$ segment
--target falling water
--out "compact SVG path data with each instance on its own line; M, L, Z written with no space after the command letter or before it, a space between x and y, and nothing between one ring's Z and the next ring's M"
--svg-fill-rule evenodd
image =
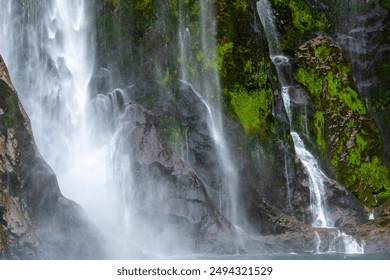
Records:
M329 219L326 214L327 212L326 207L324 183L325 176L321 171L317 162L313 155L306 149L304 144L298 133L293 130L292 125L292 111L291 107L290 94L295 88L291 75L290 67L291 67L289 58L281 54L281 50L279 48L279 40L274 21L272 10L268 1L262 0L257 2L257 7L260 18L265 30L269 44L270 54L271 59L277 70L280 83L282 87L282 97L284 105L289 121L291 130L291 134L294 144L296 155L307 171L310 182L310 191L312 219L312 225L315 227L332 227L333 223Z
M326 197L324 182L326 175L322 172L316 159L306 148L299 134L294 130L292 125L293 113L291 109L291 92L297 89L291 74L291 69L290 58L283 55L280 49L279 39L276 27L274 23L274 15L270 3L266 0L259 0L257 4L258 13L266 34L269 46L270 57L277 70L278 78L282 88L282 97L285 109L289 120L292 139L293 139L296 155L303 165L308 174L310 182L310 195L312 218L312 226L315 227L329 228L334 226L333 222L328 216ZM333 241L343 242L343 246L338 246L339 250L348 253L360 253L364 252L364 244L360 245L351 236L339 231ZM319 234L315 231L315 239L317 246L317 252L320 252L321 239ZM307 129L307 124L304 124L304 133Z
M91 2L82 0L73 1L59 0L38 1L22 1L0 0L0 5L7 8L0 10L0 51L8 65L13 82L30 117L37 145L45 160L49 163L56 173L60 188L64 195L80 204L95 224L99 226L106 236L108 249L116 250L115 255L125 248L118 233L125 235L126 230L118 230L118 225L122 225L125 218L117 208L123 206L121 195L113 195L111 186L115 177L111 171L111 143L116 144L103 126L100 131L92 129L94 122L99 123L99 118L109 119L110 115L118 114L121 94L118 90L110 94L97 96L92 103L88 101L88 86L92 73L94 62L93 31L91 17L88 13ZM124 160L117 171L127 167ZM94 110L98 110L100 114L90 114ZM115 245L113 240L120 240Z
M189 46L195 38L191 38L190 30L185 26L184 15L184 10L180 4L179 23L179 31L178 36L181 64L181 81L185 84L191 87L193 91L205 106L207 110L208 128L215 144L219 160L218 161L221 166L224 177L224 183L227 187L228 192L228 200L224 190L219 191L220 201L224 201L229 204L228 213L224 213L233 224L237 225L239 220L237 200L238 176L236 169L232 161L229 149L227 145L223 129L222 115L220 105L220 88L219 75L216 68L210 69L207 75L203 75L198 73L194 76L189 75L186 70L186 65L188 58ZM202 52L212 60L216 61L216 44L215 40L216 26L213 11L212 4L207 1L200 1L201 11L200 17L201 31L200 39ZM198 88L199 90L194 89L193 83Z
M325 193L323 180L325 176L321 171L316 160L311 153L307 151L302 140L296 132L292 131L291 134L294 143L295 149L297 156L304 166L308 173L310 181L310 185L311 189L310 195L311 207L313 219L312 224L315 227L331 227L334 225L330 223L330 220L327 216L326 204L324 195Z

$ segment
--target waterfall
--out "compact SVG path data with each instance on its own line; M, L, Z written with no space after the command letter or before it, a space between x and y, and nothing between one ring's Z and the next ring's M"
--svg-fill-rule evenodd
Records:
M123 195L113 193L111 186L118 177L112 174L112 145L116 145L115 139L111 141L112 135L103 127L96 131L92 129L100 119L108 119L118 113L118 106L123 98L120 91L105 95L100 95L91 102L88 99L88 87L94 67L93 28L92 15L88 14L92 10L91 2L82 0L70 1L63 0L25 1L0 0L0 5L7 8L0 10L0 52L8 65L11 78L30 117L35 139L40 152L56 173L61 191L65 196L79 203L91 219L105 235L107 248L113 251L111 257L126 256L121 252L126 250L123 240L128 238L128 230L124 223L126 213L123 209ZM126 161L121 159L120 169L114 167L116 173L126 169ZM95 110L98 114L90 114Z
M219 209L234 225L238 225L240 213L237 200L238 186L238 174L231 158L230 152L226 141L223 128L224 124L222 118L220 94L220 84L218 72L216 68L210 69L207 75L199 73L190 76L186 69L186 64L190 63L188 58L191 44L198 38L192 38L189 28L185 26L185 19L186 15L181 3L179 6L179 26L178 37L180 56L181 82L191 87L193 91L207 109L207 120L209 132L214 142L218 156L218 160L224 176L223 180L228 192L227 198L226 195L226 190L220 190L219 195L219 201L224 202L228 204L227 210ZM207 1L200 1L200 40L202 53L207 56L209 60L216 61L216 41L215 37L216 31L216 24L212 4ZM201 68L205 68L205 62L201 62L203 64ZM225 203L219 203L220 206Z
M330 210L327 206L326 193L324 182L327 177L322 171L316 159L306 148L298 132L294 130L293 123L293 116L291 96L295 91L299 90L295 84L292 75L290 58L282 54L280 47L280 39L274 21L275 18L270 3L266 0L259 0L257 3L257 8L260 19L265 31L269 46L270 57L276 68L281 88L283 103L290 125L290 133L293 140L296 155L299 160L307 172L309 177L310 189L310 198L312 218L312 226L320 228L330 228L334 227L334 223L328 215ZM338 251L348 253L360 253L364 252L364 244L360 245L351 236L339 231L335 237L334 242L340 239L344 246L338 246ZM321 239L319 234L315 232L316 253L320 253ZM303 132L307 134L307 124L303 124Z
M292 123L293 117L293 112L291 106L291 92L295 90L295 86L291 74L291 64L290 59L282 54L279 45L279 40L277 30L274 21L274 17L272 9L268 1L264 0L257 1L257 9L269 43L270 57L276 68L281 86L282 97L284 105L290 125L291 133L290 133L294 143L294 146L297 157L301 162L308 174L310 182L310 195L312 218L312 227L333 227L333 222L327 217L326 202L326 198L324 180L326 177L320 169L318 162L315 158L306 148L298 132L294 131Z
M332 227L330 220L327 216L327 213L325 197L325 192L323 180L325 176L321 171L316 160L311 153L307 151L302 140L296 132L292 131L291 134L294 144L296 153L298 158L302 163L306 169L308 173L310 181L310 185L311 189L310 194L311 206L313 219L312 224L315 227Z

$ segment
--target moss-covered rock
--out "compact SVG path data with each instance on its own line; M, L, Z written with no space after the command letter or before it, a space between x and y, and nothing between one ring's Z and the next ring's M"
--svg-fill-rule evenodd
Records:
M322 6L316 5L306 0L271 0L270 2L275 10L278 27L281 35L281 46L284 51L288 53L293 52L294 48L302 43L314 33L320 31L326 31L330 29L332 25L328 15Z
M273 98L273 91L268 76L271 65L270 61L268 57L267 43L259 32L254 29L253 22L253 18L257 19L257 12L254 1L248 1L248 3L243 3L246 1L236 1L233 5L227 1L217 1L216 5L218 29L217 40L218 67L221 78L222 86L222 90L229 112L236 117L243 127L246 133L251 136L258 135L262 138L269 137L273 132L273 124L274 122L271 110Z
M381 140L379 132L373 120L368 114L364 101L360 99L353 80L350 68L340 48L328 38L320 36L310 40L298 48L295 54L296 65L295 78L307 91L312 98L317 110L312 121L312 131L319 150L326 151L326 157L330 162L336 172L337 179L355 193L362 202L369 206L376 206L377 202L374 196L378 195L383 203L388 202L390 187L389 177L387 168L383 165L382 158Z

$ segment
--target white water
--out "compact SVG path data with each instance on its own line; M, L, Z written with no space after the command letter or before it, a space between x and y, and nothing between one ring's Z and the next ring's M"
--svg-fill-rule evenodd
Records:
M291 135L294 143L296 154L298 158L304 166L308 173L310 181L310 193L311 209L313 221L312 222L312 226L317 227L332 227L333 225L327 215L326 203L325 198L325 189L323 181L325 177L320 168L317 161L311 153L307 151L302 141L297 132L291 131Z
M304 144L298 133L292 129L292 125L293 113L291 108L290 91L295 88L293 83L290 78L290 59L282 54L279 45L279 40L277 31L274 21L274 17L272 9L268 1L262 0L257 2L257 7L260 18L265 30L269 44L270 53L270 57L276 68L277 69L279 81L281 85L282 97L284 105L290 124L291 134L294 144L296 155L305 168L308 174L310 182L310 195L312 219L312 226L317 227L333 227L333 222L327 217L326 202L326 197L324 183L325 176L321 171L318 163L314 156L306 149Z
M335 230L332 232L334 239L328 244L324 244L325 248L322 248L322 242L319 233L315 230L315 241L316 245L315 254L331 254L335 253L342 252L346 254L364 254L364 249L365 243L363 240L360 245L353 237L339 230Z
M112 135L106 127L96 130L101 123L100 119L118 115L118 99L121 93L118 91L111 94L97 96L92 103L88 103L88 85L92 74L94 63L93 23L87 9L88 1L80 0L71 1L63 0L47 0L44 5L39 1L26 2L6 0L0 0L0 5L8 9L0 9L0 52L8 66L12 80L30 117L35 137L39 150L56 174L61 191L64 195L80 204L94 223L99 227L105 238L109 258L128 257L131 253L129 241L128 211L125 211L126 197L122 188L118 188L123 192L118 192L110 186L119 185L117 174L128 180L130 175L128 160L120 158L121 164L117 165L118 159L113 152L112 145L117 145L115 137L111 142ZM97 109L98 114L90 113Z

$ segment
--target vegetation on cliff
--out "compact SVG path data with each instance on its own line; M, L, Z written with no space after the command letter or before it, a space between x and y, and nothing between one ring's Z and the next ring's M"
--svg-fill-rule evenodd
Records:
M312 98L317 110L312 123L314 130L314 137L319 150L322 151L326 150L326 156L336 171L337 179L355 193L362 202L370 207L378 204L375 195L383 202L387 202L390 195L390 184L388 172L382 161L381 137L373 119L368 115L364 101L360 99L352 79L351 70L340 49L332 41L325 37L318 37L307 42L298 48L295 54L297 68L295 74L296 80L306 88L307 92Z
M274 113L274 94L277 84L268 54L268 48L256 10L256 1L198 1L165 1L147 0L134 2L122 0L102 0L98 3L96 20L99 62L101 67L111 68L123 84L131 80L158 80L168 91L172 91L172 83L185 72L190 80L199 80L199 75L210 79L213 88L222 91L226 112L242 126L247 135L260 142L274 142L278 138L289 138L282 132L275 128L276 122ZM320 154L334 168L337 179L355 193L361 201L370 206L377 205L376 195L382 203L386 203L390 194L388 172L383 162L380 134L373 120L369 115L365 102L360 96L352 77L350 65L336 45L327 39L309 40L319 33L332 33L339 21L344 20L341 8L329 13L334 1L284 0L271 0L281 38L282 48L287 54L295 54L296 63L295 78L308 92L315 107L310 123L310 131ZM202 19L207 25L212 23L211 16L216 16L216 35L215 48L204 49L202 35L209 26L202 26ZM371 111L377 108L382 120L389 119L385 111L387 94L372 92ZM347 7L353 11L369 11L377 4L386 8L389 1L371 1L354 5L342 2L336 7ZM182 145L180 141L188 131L181 131L174 124L172 129L165 129L167 138L177 150ZM378 66L378 72L385 79L389 68L386 62ZM205 18L201 17L203 6L212 7ZM180 51L181 40L185 40L188 50ZM215 71L219 72L220 84L213 75ZM161 123L172 124L172 118ZM203 91L201 82L198 86Z

